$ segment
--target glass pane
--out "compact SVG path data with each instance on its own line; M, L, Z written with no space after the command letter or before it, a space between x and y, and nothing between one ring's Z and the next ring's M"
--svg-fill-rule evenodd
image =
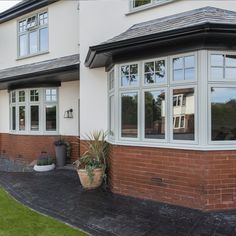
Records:
M29 35L29 44L30 54L36 53L38 52L37 37L37 31L33 31L35 32L31 32Z
M126 94L122 94L121 108L122 114L122 120L121 125L122 125L121 129L122 131L121 136L123 137L127 137L136 138L138 134L138 94L136 93L124 93Z
M212 67L211 70L211 78L214 80L222 80L224 78L223 73L223 68L216 68Z
M157 84L159 82L164 82L165 80L165 61L163 60L159 61L156 61L155 64L156 80Z
M228 79L236 79L236 68L226 68L225 71L225 77Z
M194 135L195 129L194 125L195 113L195 106L194 102L195 100L194 93L194 89L192 88L184 88L182 89L174 89L173 92L173 99L180 101L175 103L180 104L177 106L173 106L173 115L175 118L174 126L173 131L173 139L176 140L194 140ZM182 97L185 97L185 103L184 101L184 106L182 101L183 101ZM173 100L173 105L174 105L174 101Z
M133 2L133 6L134 8L139 7L144 5L152 3L151 2L151 0L134 0Z
M56 106L52 106L48 105L46 107L46 131L56 131L57 128L56 123Z
M24 56L28 54L27 43L27 36L25 35L21 35L19 38L19 56Z
M138 83L138 64L133 64L131 65L122 66L121 68L121 86L137 85Z
M185 69L185 80L194 80L195 78L195 69L194 68L192 69Z
M109 79L108 83L109 81L109 90L112 90L114 87L114 70L112 70L109 74L108 79Z
M184 70L174 70L173 73L173 80L176 81L184 80Z
M194 56L188 56L184 58L185 60L185 68L194 68L195 66Z
M16 130L16 107L12 107L12 130Z
M16 102L16 92L12 92L11 95L11 102L14 103Z
M40 49L41 53L43 51L48 51L48 28L44 28L39 31L40 37Z
M145 73L150 72L154 72L154 62L149 62L145 63L145 67L144 65L145 69Z
M215 54L211 55L211 66L214 66L223 67L224 63L224 55L218 55Z
M212 118L211 116L212 128L211 132L212 134L212 141L217 141L222 140L220 141L229 140L236 140L236 88L211 88L211 112Z
M35 101L39 101L39 91L37 90L31 90L30 93L30 101L34 102Z
M130 75L129 77L130 74L130 68L127 64L126 66L122 66L121 69L121 85L124 86L130 85L129 84Z
M19 106L19 130L23 131L24 129L25 131L25 106Z
M114 136L114 132L115 128L114 120L115 116L114 115L115 113L114 108L115 110L114 103L114 96L111 96L109 100L109 111L110 111L109 115L110 113L109 118L109 123L110 127L109 134L112 136Z
M154 73L148 73L144 75L145 83L146 84L156 83L155 82L155 80Z
M132 64L134 65L130 65L130 74L137 74L138 72L138 65L136 64Z
M159 91L155 91L145 92L145 138L150 139L164 139L165 137L165 93L164 89Z
M19 102L25 102L25 91L19 91Z
M39 129L39 106L32 106L31 105L30 110L31 108L30 113L31 127L31 131L38 131Z
M183 58L181 57L179 58L174 58L173 61L173 66L174 70L181 69L185 68L184 67Z
M225 58L225 63L226 67L236 67L236 55L226 55Z

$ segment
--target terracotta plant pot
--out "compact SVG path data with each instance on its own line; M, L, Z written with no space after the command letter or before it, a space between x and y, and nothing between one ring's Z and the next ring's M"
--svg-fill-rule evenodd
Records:
M85 169L79 169L77 170L80 180L81 183L84 189L94 189L100 187L103 181L103 172L102 168L96 168L98 169L94 169L93 174L94 172L93 180L91 184L90 179Z

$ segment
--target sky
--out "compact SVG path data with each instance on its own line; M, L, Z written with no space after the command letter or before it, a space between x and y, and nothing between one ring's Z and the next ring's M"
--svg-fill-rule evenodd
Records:
M20 2L21 1L15 0L0 0L0 12L4 11L16 4Z

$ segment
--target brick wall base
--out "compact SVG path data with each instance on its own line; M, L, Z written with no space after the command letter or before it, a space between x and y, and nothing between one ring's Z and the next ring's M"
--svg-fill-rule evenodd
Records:
M178 205L204 210L204 211L236 208L236 151L200 151L178 150L158 148L137 147L110 145L110 152L109 156L110 164L110 171L109 176L111 188L114 193L163 202Z
M59 139L59 136L55 136L21 135L5 134L1 133L0 136L0 155L1 155L10 159L14 159L21 160L27 163L29 163L36 159L40 156L41 152L47 152L48 155L55 157L55 152L53 142ZM71 136L62 136L63 139L71 144L72 149L70 162L72 162L79 157L79 142L77 137Z

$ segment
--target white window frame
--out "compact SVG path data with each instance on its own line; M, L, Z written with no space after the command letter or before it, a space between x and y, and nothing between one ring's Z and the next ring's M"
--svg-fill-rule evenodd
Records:
M30 15L29 15L26 17L20 18L17 22L17 59L21 59L39 55L44 54L49 52L49 20L48 9L45 9ZM47 39L48 45L48 49L46 50L41 51L40 46L40 30L45 29L43 28L47 28L48 30L48 35ZM35 53L30 53L30 44L29 39L30 33L34 32L35 30L37 33L37 52ZM23 36L21 35L26 35L27 41L27 54L25 55L20 55L20 36ZM31 27L27 28L27 22L29 18L33 17L36 16L36 25ZM40 24L39 15L46 13L47 13L47 24L41 25ZM19 22L26 20L26 31L22 32L20 32L20 29Z
M134 12L147 9L150 8L160 6L174 1L176 0L151 0L150 3L145 4L137 7L134 7L134 0L130 0L129 3L130 1L130 12Z
M10 133L14 134L27 135L58 135L59 131L59 89L56 87L48 87L44 88L35 88L19 89L11 91L9 96L10 98L10 106L9 104L10 110ZM55 105L56 107L56 130L54 131L47 131L46 128L46 113L45 111L46 105ZM30 117L31 107L35 105L39 105L39 130L31 130L31 121ZM19 106L22 106L20 105L25 106L25 130L23 131L19 130ZM46 102L46 89L56 89L57 93L57 101L55 102ZM33 90L39 90L39 101L30 101L30 91ZM12 130L12 107L16 107L16 130ZM26 101L24 102L19 102L19 99L18 92L24 90L25 92ZM16 92L16 101L15 103L11 103L12 96L12 92Z

